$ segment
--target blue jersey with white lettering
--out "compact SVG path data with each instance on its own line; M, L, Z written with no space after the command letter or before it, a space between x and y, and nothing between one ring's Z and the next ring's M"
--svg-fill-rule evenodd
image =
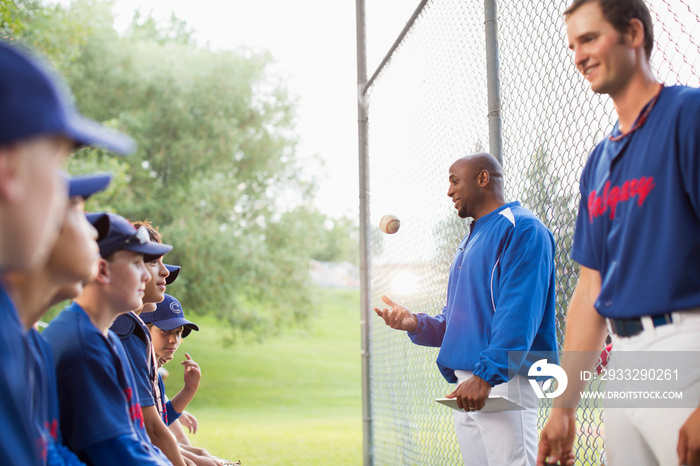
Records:
M123 347L118 337L109 330L107 338L93 325L85 311L74 302L52 320L43 335L50 343L55 357L60 415L60 426L65 442L82 460L91 465L167 465L171 464L158 448L152 445L145 430L141 408L136 399L133 376Z
M470 234L461 241L450 270L446 304L442 313L433 317L425 314L417 314L418 328L407 334L415 344L441 347L436 363L447 382L456 383L455 370L469 370L493 386L508 381L516 374L526 375L530 366L539 359L545 358L554 363L558 362L555 316L555 279L554 258L555 246L551 232L530 212L517 202L511 202L472 222Z
M663 88L650 111L643 126L621 138L617 123L609 136L604 138L591 153L580 180L581 198L571 257L582 265L600 272L603 287L594 306L602 316L610 318L629 318L700 307L700 89L682 86Z
M31 391L33 384L33 376L30 348L16 309L0 283L0 434L0 464L15 465L38 465L44 462L40 457L42 446L40 434L33 421Z

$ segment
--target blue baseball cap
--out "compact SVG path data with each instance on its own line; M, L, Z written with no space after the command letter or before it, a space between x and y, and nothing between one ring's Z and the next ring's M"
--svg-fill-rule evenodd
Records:
M95 216L104 215L107 217L107 232L105 236L98 240L98 244L101 256L106 259L112 254L120 250L126 250L142 254L144 255L144 261L147 262L154 260L172 250L173 246L167 244L151 241L148 231L144 226L137 229L127 220L123 217L112 213L91 213L87 215L89 221L94 225L93 220ZM105 222L105 220L95 219L96 223Z
M64 83L37 60L5 42L0 41L0 105L0 145L41 135L62 135L72 140L78 145L89 145L102 146L114 152L125 155L134 151L136 147L135 142L125 134L105 127L97 122L84 117L78 112Z
M185 318L183 309L179 301L169 294L165 294L164 300L156 305L156 310L152 312L142 312L140 316L144 323L151 323L163 331L169 331L184 326L182 336L183 338L190 334L192 330L198 331L199 327L195 324Z
M175 281L179 274L181 269L181 266L165 264L165 266L169 272L168 278L167 276L166 279L166 285L170 285L171 284Z
M99 173L101 174L96 174L72 177L68 179L69 190L68 197L74 197L78 196L87 200L91 196L105 189L110 184L112 177L109 173Z

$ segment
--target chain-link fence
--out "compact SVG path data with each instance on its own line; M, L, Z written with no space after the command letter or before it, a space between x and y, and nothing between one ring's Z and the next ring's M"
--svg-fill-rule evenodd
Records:
M476 151L489 150L487 64L483 0L432 0L421 4L400 41L366 89L368 108L368 186L370 238L369 264L370 303L377 306L385 293L414 312L439 313L444 305L448 270L456 247L469 226L458 218L447 193L448 166L457 158ZM568 50L562 13L570 0L499 1L497 14L500 66L503 157L507 200L519 200L553 231L557 247L558 330L561 342L566 305L575 285L578 268L569 255L578 201L578 178L589 151L609 131L616 118L609 98L593 94L573 65L573 58ZM388 329L381 319L369 317L369 456L375 465L449 465L461 463L451 410L432 401L454 389L443 380L434 364L438 349L415 346L403 333ZM650 0L649 4L655 23L655 50L651 61L658 77L667 84L700 85L700 0ZM584 400L578 413L580 423L576 447L577 465L599 465L604 457L603 414L596 399ZM381 215L392 213L401 218L401 228L396 235L384 235L377 229ZM546 418L549 406L540 408L540 429ZM367 15L372 15L372 0L368 0Z

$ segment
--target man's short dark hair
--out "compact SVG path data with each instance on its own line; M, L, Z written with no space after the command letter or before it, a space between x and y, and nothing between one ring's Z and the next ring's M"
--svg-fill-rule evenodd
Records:
M653 26L650 12L644 0L574 0L564 13L565 18L571 15L583 5L594 1L600 5L604 17L618 32L623 33L627 32L632 19L639 19L643 25L644 33L644 47L647 59L650 59L654 41L653 36Z

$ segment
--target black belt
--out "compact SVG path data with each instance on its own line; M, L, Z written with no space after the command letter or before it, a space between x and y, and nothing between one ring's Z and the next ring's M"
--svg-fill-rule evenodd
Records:
M635 318L617 319L609 319L611 328L614 334L621 337L631 337L639 334L644 330L641 319L642 318L636 317ZM650 316L654 327L662 326L673 322L673 317L671 313L665 313L657 315Z

